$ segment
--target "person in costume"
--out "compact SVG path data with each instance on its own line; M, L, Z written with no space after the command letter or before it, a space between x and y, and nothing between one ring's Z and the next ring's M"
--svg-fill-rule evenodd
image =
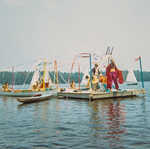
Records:
M94 68L92 68L92 86L93 90L96 90L100 88L99 83L99 77L100 71L99 70L97 62L94 66Z
M122 84L123 82L123 80L122 71L119 70L116 65L113 59L110 61L110 63L106 68L107 84L107 89L110 89L111 91L113 82L115 86L115 90L116 88L118 91L119 87L118 83Z

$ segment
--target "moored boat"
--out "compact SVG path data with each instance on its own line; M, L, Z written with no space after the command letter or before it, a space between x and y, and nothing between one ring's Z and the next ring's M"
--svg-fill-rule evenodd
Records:
M55 96L55 93L49 93L45 94L38 94L34 96L30 97L24 97L20 98L22 97L18 98L17 97L17 101L23 103L29 103L42 101L47 100Z
M48 91L56 89L55 85L53 84L49 75L49 73L47 67L47 61L45 60L41 62L41 60L37 65L36 63L35 69L31 82L29 86L29 89L15 89L14 87L10 88L9 87L7 81L2 87L2 89L0 89L0 96L4 96L19 97L30 97L35 96L41 94L43 94L45 92L50 92ZM43 67L43 74L44 75L40 76L40 68L41 64ZM14 86L13 84L12 86ZM24 88L23 86L22 88Z
M15 91L8 92L0 91L0 96L4 96L17 97L30 97L38 95L43 93L43 91L39 91L25 90L13 90ZM44 92L48 92L51 90L46 90L48 91L44 91Z

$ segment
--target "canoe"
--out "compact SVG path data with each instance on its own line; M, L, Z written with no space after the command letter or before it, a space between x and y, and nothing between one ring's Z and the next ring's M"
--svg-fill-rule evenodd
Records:
M98 91L88 91L74 90L70 91L72 90L59 91L57 94L58 97L64 98L68 98L83 99L93 100L97 99L101 99L116 98L128 97L132 97L142 95L146 94L145 93L145 89L126 89L122 90L114 91L110 92Z
M48 94L40 94L35 96L29 97L24 97L20 98L22 97L18 98L17 97L17 101L21 102L22 103L30 103L42 101L47 100L55 96L53 95L55 94L50 93Z

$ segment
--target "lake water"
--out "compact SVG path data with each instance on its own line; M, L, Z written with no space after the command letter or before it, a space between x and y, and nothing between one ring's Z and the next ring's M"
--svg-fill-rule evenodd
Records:
M145 86L147 93L145 97L143 97L116 99L115 100L111 99L89 102L86 100L54 99L37 103L22 105L14 98L10 97L0 97L0 149L99 149L150 149L150 82L146 82Z

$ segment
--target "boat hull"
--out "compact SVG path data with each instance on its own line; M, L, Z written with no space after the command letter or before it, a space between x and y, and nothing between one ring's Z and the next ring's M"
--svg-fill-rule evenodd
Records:
M41 95L32 97L27 97L17 98L17 101L23 103L30 103L37 102L41 101L48 100L53 97L54 97L54 94L49 94L45 95Z
M51 90L52 89L45 91L38 91L24 90L20 90L12 92L8 92L0 91L0 96L4 96L17 97L29 97L36 96L40 94L43 94L43 92L47 93L45 92L50 92Z

